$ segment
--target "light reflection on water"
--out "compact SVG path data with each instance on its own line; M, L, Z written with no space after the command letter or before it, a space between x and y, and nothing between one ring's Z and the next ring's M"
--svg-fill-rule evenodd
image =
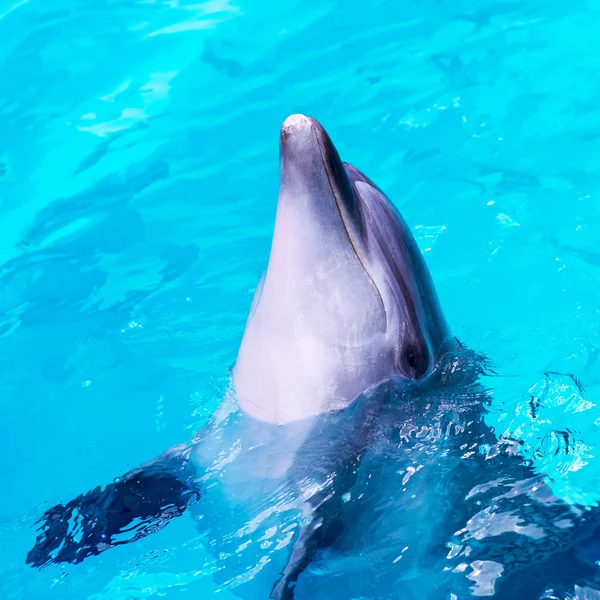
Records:
M213 412L226 388L252 294L267 260L277 192L279 123L291 112L305 112L322 120L344 156L375 180L400 207L424 251L453 332L470 348L486 353L496 374L482 379L491 397L485 420L505 446L526 456L556 494L574 503L595 504L600 476L595 444L600 424L598 340L599 329L598 176L597 6L589 1L504 3L478 2L373 3L369 10L354 2L106 2L30 2L0 4L0 342L2 415L0 435L4 457L0 503L0 597L10 599L144 598L152 595L210 597L236 574L224 572L191 519L177 519L158 535L104 554L83 566L57 567L40 573L24 568L24 558L36 535L30 527L46 506L75 496L191 437ZM415 581L444 585L432 575L448 560L462 566L463 538L452 539L439 557L419 562L402 541L403 514L394 504L422 499L423 511L453 497L452 487L467 479L448 465L408 461L406 441L367 456L359 476L381 482L346 502L364 515L357 530L338 542L363 553L325 553L304 580L305 592L369 597L403 567L397 592L407 599ZM489 586L497 571L487 549L481 548L455 577L472 575L469 585ZM481 506L491 505L502 492L491 490ZM431 533L429 514L414 519ZM397 492L415 485L415 498ZM480 454L460 459L469 466ZM234 597L229 587L218 596Z

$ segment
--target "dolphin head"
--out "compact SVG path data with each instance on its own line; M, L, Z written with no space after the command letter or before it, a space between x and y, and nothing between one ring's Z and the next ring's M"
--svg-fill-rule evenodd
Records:
M281 128L280 188L275 227L268 269L256 292L234 370L233 382L240 408L252 417L275 423L285 423L345 407L362 392L392 375L416 381L428 377L444 353L456 345L444 319L427 266L406 223L381 190L357 169L343 162L326 132L316 120L302 115L291 115Z

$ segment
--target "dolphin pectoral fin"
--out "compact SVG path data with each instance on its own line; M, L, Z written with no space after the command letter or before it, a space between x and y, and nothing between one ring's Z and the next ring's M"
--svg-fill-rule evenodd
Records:
M321 530L323 523L322 518L315 518L305 525L301 525L299 536L293 547L290 559L283 570L280 578L273 587L270 597L273 600L293 600L294 596L294 587L301 572L308 566L315 554L320 544Z
M326 547L335 541L339 535L343 526L340 518L327 518L322 515L313 514L312 518L301 525L298 537L293 546L290 558L283 570L280 577L273 587L270 596L271 600L294 600L294 591L296 583L300 575L311 562L319 548Z
M27 555L26 563L34 567L42 568L52 563L79 563L89 556L97 555L112 547L135 541L161 529L172 519L182 514L188 506L199 498L200 494L175 474L152 466L137 470L108 485L103 490L99 487L70 501L64 505L60 504L46 511L39 522L42 526L34 547Z

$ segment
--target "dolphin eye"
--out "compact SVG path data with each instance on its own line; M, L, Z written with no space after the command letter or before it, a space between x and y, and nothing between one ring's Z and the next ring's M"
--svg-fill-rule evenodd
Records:
M428 367L428 361L426 356L416 348L413 346L409 346L404 350L402 359L404 372L410 377L416 379L424 375Z

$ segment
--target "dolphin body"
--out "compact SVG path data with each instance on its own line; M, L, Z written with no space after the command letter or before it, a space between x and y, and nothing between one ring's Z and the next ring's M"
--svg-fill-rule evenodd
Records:
M291 599L295 597L460 598L472 597L537 598L545 591L596 578L596 517L556 500L539 477L482 423L488 395L477 379L484 369L481 358L463 348L450 333L427 268L408 226L381 190L357 169L342 161L324 129L315 119L293 114L281 128L281 180L273 242L267 270L256 291L233 373L232 389L208 424L187 444L175 447L112 483L48 510L42 518L42 528L26 562L39 568L54 562L78 563L113 546L134 541L157 530L190 507L223 565L215 577L242 598ZM354 557L349 568L331 559L329 576L300 576L323 549ZM392 463L397 477L372 477ZM546 572L554 572L558 583L547 582Z

